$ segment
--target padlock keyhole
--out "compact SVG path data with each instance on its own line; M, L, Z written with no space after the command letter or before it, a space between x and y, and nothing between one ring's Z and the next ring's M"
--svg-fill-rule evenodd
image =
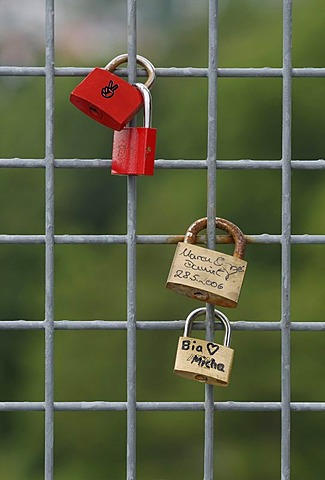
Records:
M207 293L202 292L198 291L196 292L194 292L193 295L196 299L204 301L208 299L209 298L209 294Z
M92 105L90 106L89 107L89 112L92 117L96 119L101 119L103 117L102 112L97 109L97 108Z
M194 379L200 382L204 382L203 383L207 382L208 378L204 375L199 374L197 375L193 378L196 378Z

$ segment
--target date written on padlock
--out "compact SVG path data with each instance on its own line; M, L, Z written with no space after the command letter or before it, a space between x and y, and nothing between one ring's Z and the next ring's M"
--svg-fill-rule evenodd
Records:
M153 175L154 171L154 164L156 144L156 128L151 128L152 102L150 90L143 83L136 83L135 85L140 91L144 99L144 123L143 127L127 127L120 131L115 131L113 138L112 164L111 173L121 175Z
M179 338L174 369L174 373L185 378L213 385L222 386L228 386L233 362L234 350L229 347L231 338L231 327L228 319L221 311L214 310L215 318L221 321L225 329L224 343L223 345L191 337L192 326L195 319L206 312L206 308L202 307L195 310L189 314L185 322L184 336Z
M128 61L128 54L124 54L115 58L107 64L105 68L96 68L74 89L70 95L70 102L84 113L96 121L106 126L115 130L120 130L124 127L143 105L142 95L136 87L112 72L120 65ZM151 62L138 54L136 62L145 68L148 74L148 78L145 84L149 89L155 81L155 69Z
M229 307L237 307L239 296L247 265L247 262L243 258L245 250L245 239L243 234L239 228L228 220L220 218L216 218L216 227L225 231L231 235L235 242L235 250L233 256L230 255L194 245L198 232L206 228L207 224L207 217L195 221L188 229L183 242L178 243L167 281L166 287L189 297L209 303Z

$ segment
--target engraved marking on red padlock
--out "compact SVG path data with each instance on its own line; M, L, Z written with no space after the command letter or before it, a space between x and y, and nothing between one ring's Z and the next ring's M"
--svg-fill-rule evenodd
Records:
M141 107L143 103L142 95L136 87L120 77L112 73L117 67L128 60L128 55L124 54L115 58L107 64L105 68L96 68L74 89L70 95L70 102L91 118L104 125L115 130L120 130L125 126ZM148 78L145 84L149 89L155 81L155 69L151 62L138 54L136 62L145 68L148 74Z
M144 123L143 127L130 127L118 132L114 132L113 142L112 163L111 173L123 175L153 175L154 171L154 167L156 140L156 129L151 127L151 118L152 114L151 103L151 94L148 88L143 84L139 83L134 85L140 90L144 100Z

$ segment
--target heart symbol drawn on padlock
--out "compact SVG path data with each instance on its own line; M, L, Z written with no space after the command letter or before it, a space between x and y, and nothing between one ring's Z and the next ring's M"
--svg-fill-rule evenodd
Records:
M211 356L213 356L219 349L219 345L211 342L210 341L207 345L207 349Z

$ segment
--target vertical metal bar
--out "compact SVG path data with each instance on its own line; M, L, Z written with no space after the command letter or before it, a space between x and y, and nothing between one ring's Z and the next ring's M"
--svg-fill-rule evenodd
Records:
M127 480L136 480L136 236L137 192L137 176L128 176L127 179ZM128 0L127 6L128 38L128 81L133 84L136 80L137 26L137 0Z
M291 149L291 126L292 102L292 0L284 0L283 5L283 103L282 126L282 238L282 288L281 311L281 341L282 349L281 360L282 378L281 409L281 480L289 480L290 476L290 358L290 299L291 277L290 273L291 261Z
M217 95L217 32L218 10L218 0L209 0L209 55L208 78L208 129L207 152L207 247L210 249L215 249L215 236L216 230L215 226L216 208L216 177L217 173L216 166L216 145L217 111L216 107ZM205 385L205 431L204 454L204 480L213 480L214 438L214 390L212 385ZM214 306L207 303L206 338L212 341L214 334Z
M46 102L45 109L46 117L45 121L46 129L46 142L45 195L45 237L45 469L45 480L53 480L54 460L54 363L53 359L54 351L54 0L46 0L46 38L45 42L46 44L45 53L46 57L45 74L45 86Z
M137 189L136 176L129 176L127 182L127 207L128 211L127 226L127 321L127 480L133 480L136 478L136 211Z

